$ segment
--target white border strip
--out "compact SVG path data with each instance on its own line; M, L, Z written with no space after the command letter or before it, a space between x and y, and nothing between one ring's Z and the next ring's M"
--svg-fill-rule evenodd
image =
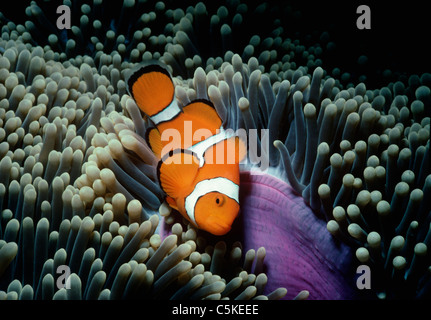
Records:
M206 150L210 147L226 139L228 139L234 136L235 136L235 132L232 130L227 130L229 131L224 130L222 126L221 126L218 133L215 134L202 141L201 141L190 147L188 149L196 154L199 160L199 167L201 167L205 164L204 156L203 156Z
M175 117L177 114L181 112L181 110L178 105L176 99L174 98L172 102L166 107L158 113L150 117L151 119L154 123L156 125L162 122L168 121Z

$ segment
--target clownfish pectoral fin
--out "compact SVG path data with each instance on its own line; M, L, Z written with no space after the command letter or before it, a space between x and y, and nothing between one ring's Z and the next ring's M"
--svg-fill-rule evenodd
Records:
M192 185L198 173L199 167L199 161L196 155L190 151L181 149L176 149L163 156L159 163L157 170L159 180L162 188L166 193L169 196L175 199L182 196L186 192L192 188Z
M179 211L178 207L176 203L175 199L171 198L173 197L168 196L167 195L165 199L166 201L169 205L172 208L178 211Z
M247 150L246 145L242 139L238 136L234 136L227 139L225 139L215 144L206 150L204 154L205 163L212 164L238 164L245 158L247 154Z
M158 158L159 160L161 157L161 153L163 146L162 142L161 141L161 136L159 131L157 128L153 127L153 128L148 129L146 133L146 140L154 153Z
M127 81L127 88L129 93L136 102L139 108L147 115L151 117L157 114L170 105L174 98L174 85L170 74L166 68L159 64L148 64L140 67L130 75Z

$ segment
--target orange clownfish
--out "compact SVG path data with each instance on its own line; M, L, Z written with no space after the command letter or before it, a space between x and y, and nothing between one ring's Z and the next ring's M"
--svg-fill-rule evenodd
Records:
M223 129L222 122L213 105L210 101L201 99L193 101L183 107L179 106L175 96L175 87L171 76L165 67L159 64L152 64L141 67L131 74L127 81L129 93L141 110L155 125L146 132L146 139L155 155L160 159L157 169L160 184L166 195L166 202L173 208L177 210L196 227L217 235L223 235L230 231L232 224L239 212L239 188L240 178L239 163L246 154L245 144L231 132ZM182 139L174 139L173 133L177 133Z

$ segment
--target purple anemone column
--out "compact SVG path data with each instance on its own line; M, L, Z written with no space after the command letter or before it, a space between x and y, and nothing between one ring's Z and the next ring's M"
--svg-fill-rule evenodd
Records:
M244 171L241 175L240 197L243 234L242 243L245 251L249 249L256 249L262 246L266 249L265 267L268 278L268 284L265 291L268 293L280 287L289 289L285 299L292 299L302 290L308 290L310 294L309 299L349 299L354 298L356 292L354 274L352 267L352 251L349 247L333 238L326 228L326 222L318 218L286 182L267 174L257 175Z

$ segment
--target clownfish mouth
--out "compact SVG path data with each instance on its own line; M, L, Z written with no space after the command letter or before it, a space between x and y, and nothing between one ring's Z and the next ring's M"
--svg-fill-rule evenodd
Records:
M226 223L216 222L213 225L213 229L212 233L215 235L224 235L227 233L231 230L231 225Z
M225 221L216 216L209 216L208 221L207 219L207 224L211 226L210 230L206 230L205 226L201 226L204 230L208 231L214 235L218 236L222 236L227 234L231 230L234 219L229 219L229 221Z

